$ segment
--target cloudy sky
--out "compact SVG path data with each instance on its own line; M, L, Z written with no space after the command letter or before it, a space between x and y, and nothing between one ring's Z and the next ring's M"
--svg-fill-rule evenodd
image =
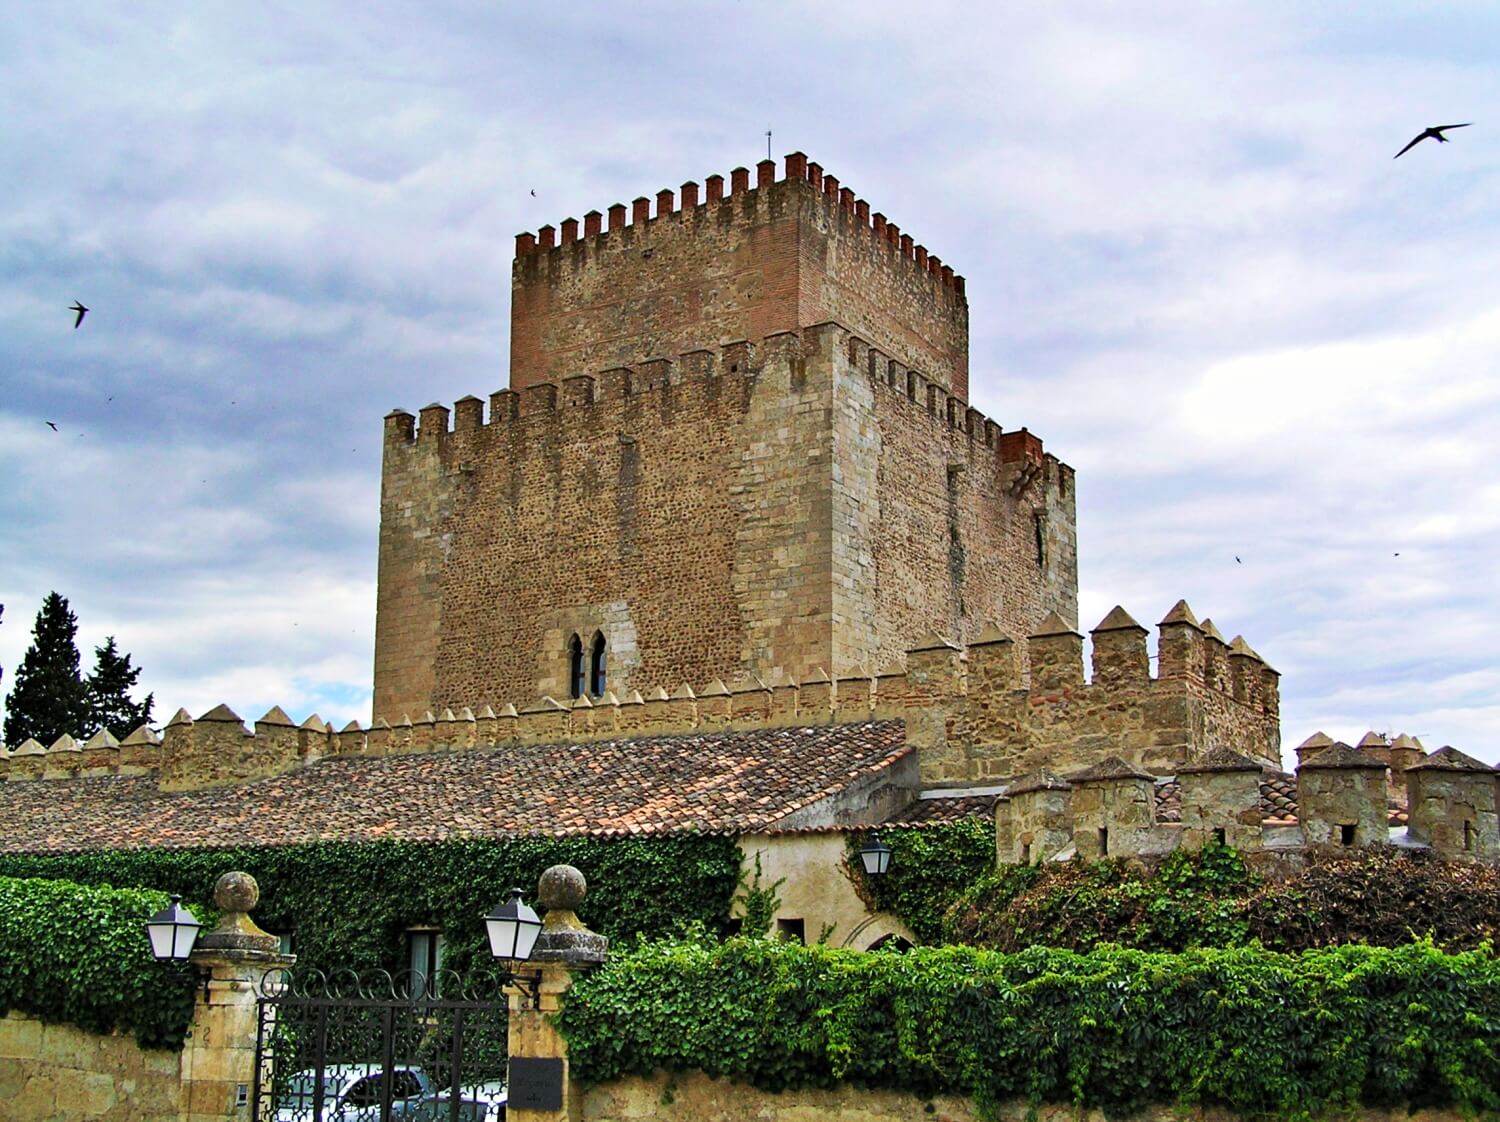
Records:
M802 149L969 278L974 403L1009 429L1025 423L1077 469L1084 627L1120 602L1149 626L1181 595L1230 635L1240 632L1283 674L1284 740L1402 730L1498 760L1500 583L1500 378L1500 9L1491 3L1062 3L1042 5L715 2L653 3L170 4L135 1L0 9L0 659L7 691L41 599L54 588L72 600L85 651L111 633L142 667L162 714L226 702L249 719L273 704L337 721L369 717L381 415L505 385L513 234L755 160L771 127L776 155ZM1449 143L1393 154L1425 125L1473 120ZM76 298L94 310L76 332L67 306Z

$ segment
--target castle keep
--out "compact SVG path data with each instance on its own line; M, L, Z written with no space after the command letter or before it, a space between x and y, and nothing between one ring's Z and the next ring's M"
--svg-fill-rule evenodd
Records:
M1371 733L1352 747L1318 733L1298 746L1296 773L1281 770L1280 675L1251 647L1178 601L1151 631L1118 606L1086 634L1079 631L1073 473L1024 428L1004 428L967 405L967 311L963 279L798 153L777 181L773 164L694 185L622 206L519 237L514 265L511 388L385 417L373 721L338 728L273 707L249 728L225 705L117 740L101 729L0 751L0 853L485 837L730 835L770 883L787 883L778 920L859 948L913 935L892 916L872 913L842 875L846 833L985 817L1001 863L1162 855L1218 842L1291 865L1318 847L1400 847L1488 865L1500 861L1500 775L1464 752Z
M623 204L584 217L518 237L512 278L511 387L491 395L387 416L383 467L374 700L376 718L516 699L629 691L667 682L837 676L891 665L921 635L936 630L965 643L990 621L1024 636L1050 614L1078 623L1073 473L1024 429L1006 430L968 406L967 305L962 278L801 154L791 155L779 181L772 161L761 162L753 189L746 169L708 178L701 202L697 183L636 200L627 226ZM591 662L584 690L579 661Z

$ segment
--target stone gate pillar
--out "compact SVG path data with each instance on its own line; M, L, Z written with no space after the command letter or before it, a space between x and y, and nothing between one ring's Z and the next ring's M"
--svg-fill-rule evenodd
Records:
M199 991L190 1032L181 1055L181 1122L223 1122L227 1119L246 1120L250 1118L249 1098L254 1080L258 1016L257 999L266 974L291 966L296 957L279 953L280 939L261 930L247 915L258 901L259 889L254 877L242 872L229 872L217 879L213 900L221 915L216 928L200 937L189 961L205 976L205 984Z
M531 994L522 987L509 990L509 1102L506 1117L513 1122L582 1122L581 1091L571 1081L566 1042L551 1019L576 976L605 962L608 939L585 928L574 912L588 891L583 873L569 865L556 865L544 871L538 883L538 905L546 910L541 931L526 970L540 970L539 1008L532 1008Z

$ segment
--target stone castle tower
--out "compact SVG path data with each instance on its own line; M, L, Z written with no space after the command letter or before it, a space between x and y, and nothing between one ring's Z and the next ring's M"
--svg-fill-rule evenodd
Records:
M1077 626L1077 581L1073 474L1024 429L1006 431L968 406L968 312L963 279L800 154L789 155L781 181L771 160L761 162L753 189L746 169L694 183L635 200L629 225L623 204L560 225L518 236L513 267L510 388L479 398L385 418L373 715L397 721L403 713L673 684L841 674L887 666L928 632L967 643L989 622L1025 636L1050 612Z

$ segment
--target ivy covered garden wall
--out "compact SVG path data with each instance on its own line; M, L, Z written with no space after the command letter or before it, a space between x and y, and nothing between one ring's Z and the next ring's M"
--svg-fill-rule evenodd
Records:
M618 942L637 935L662 936L696 925L718 932L727 918L739 873L740 854L733 838L683 836L661 839L517 838L419 844L402 842L320 843L292 847L109 851L55 856L0 855L0 876L60 878L86 884L180 892L188 902L209 903L217 876L234 868L251 873L259 883L262 898L252 917L268 932L289 934L301 967L405 970L405 932L414 926L442 929L447 947L445 965L458 971L489 958L482 916L516 884L531 901L542 870L561 862L580 868L590 885L580 916L587 925ZM139 921L148 914L143 904L137 908ZM134 937L144 946L144 936L137 927Z
M1500 962L1487 950L1448 955L1423 942L1395 949L1350 946L1289 956L1252 947L1170 954L1105 947L1086 954L1037 947L1014 955L962 947L918 948L904 955L741 939L648 944L614 955L603 969L578 981L560 1015L574 1074L589 1084L663 1071L728 1077L768 1091L847 1084L973 1098L983 1111L1015 1098L1127 1111L1152 1103L1219 1104L1249 1115L1309 1116L1367 1106L1454 1106L1472 1112L1500 1109Z
M193 1015L194 981L190 974L164 967L152 958L144 926L146 918L168 905L166 892L85 886L62 881L19 879L0 876L0 1017L13 1010L53 1022L67 1022L94 1033L129 1032L145 1048L179 1047Z

